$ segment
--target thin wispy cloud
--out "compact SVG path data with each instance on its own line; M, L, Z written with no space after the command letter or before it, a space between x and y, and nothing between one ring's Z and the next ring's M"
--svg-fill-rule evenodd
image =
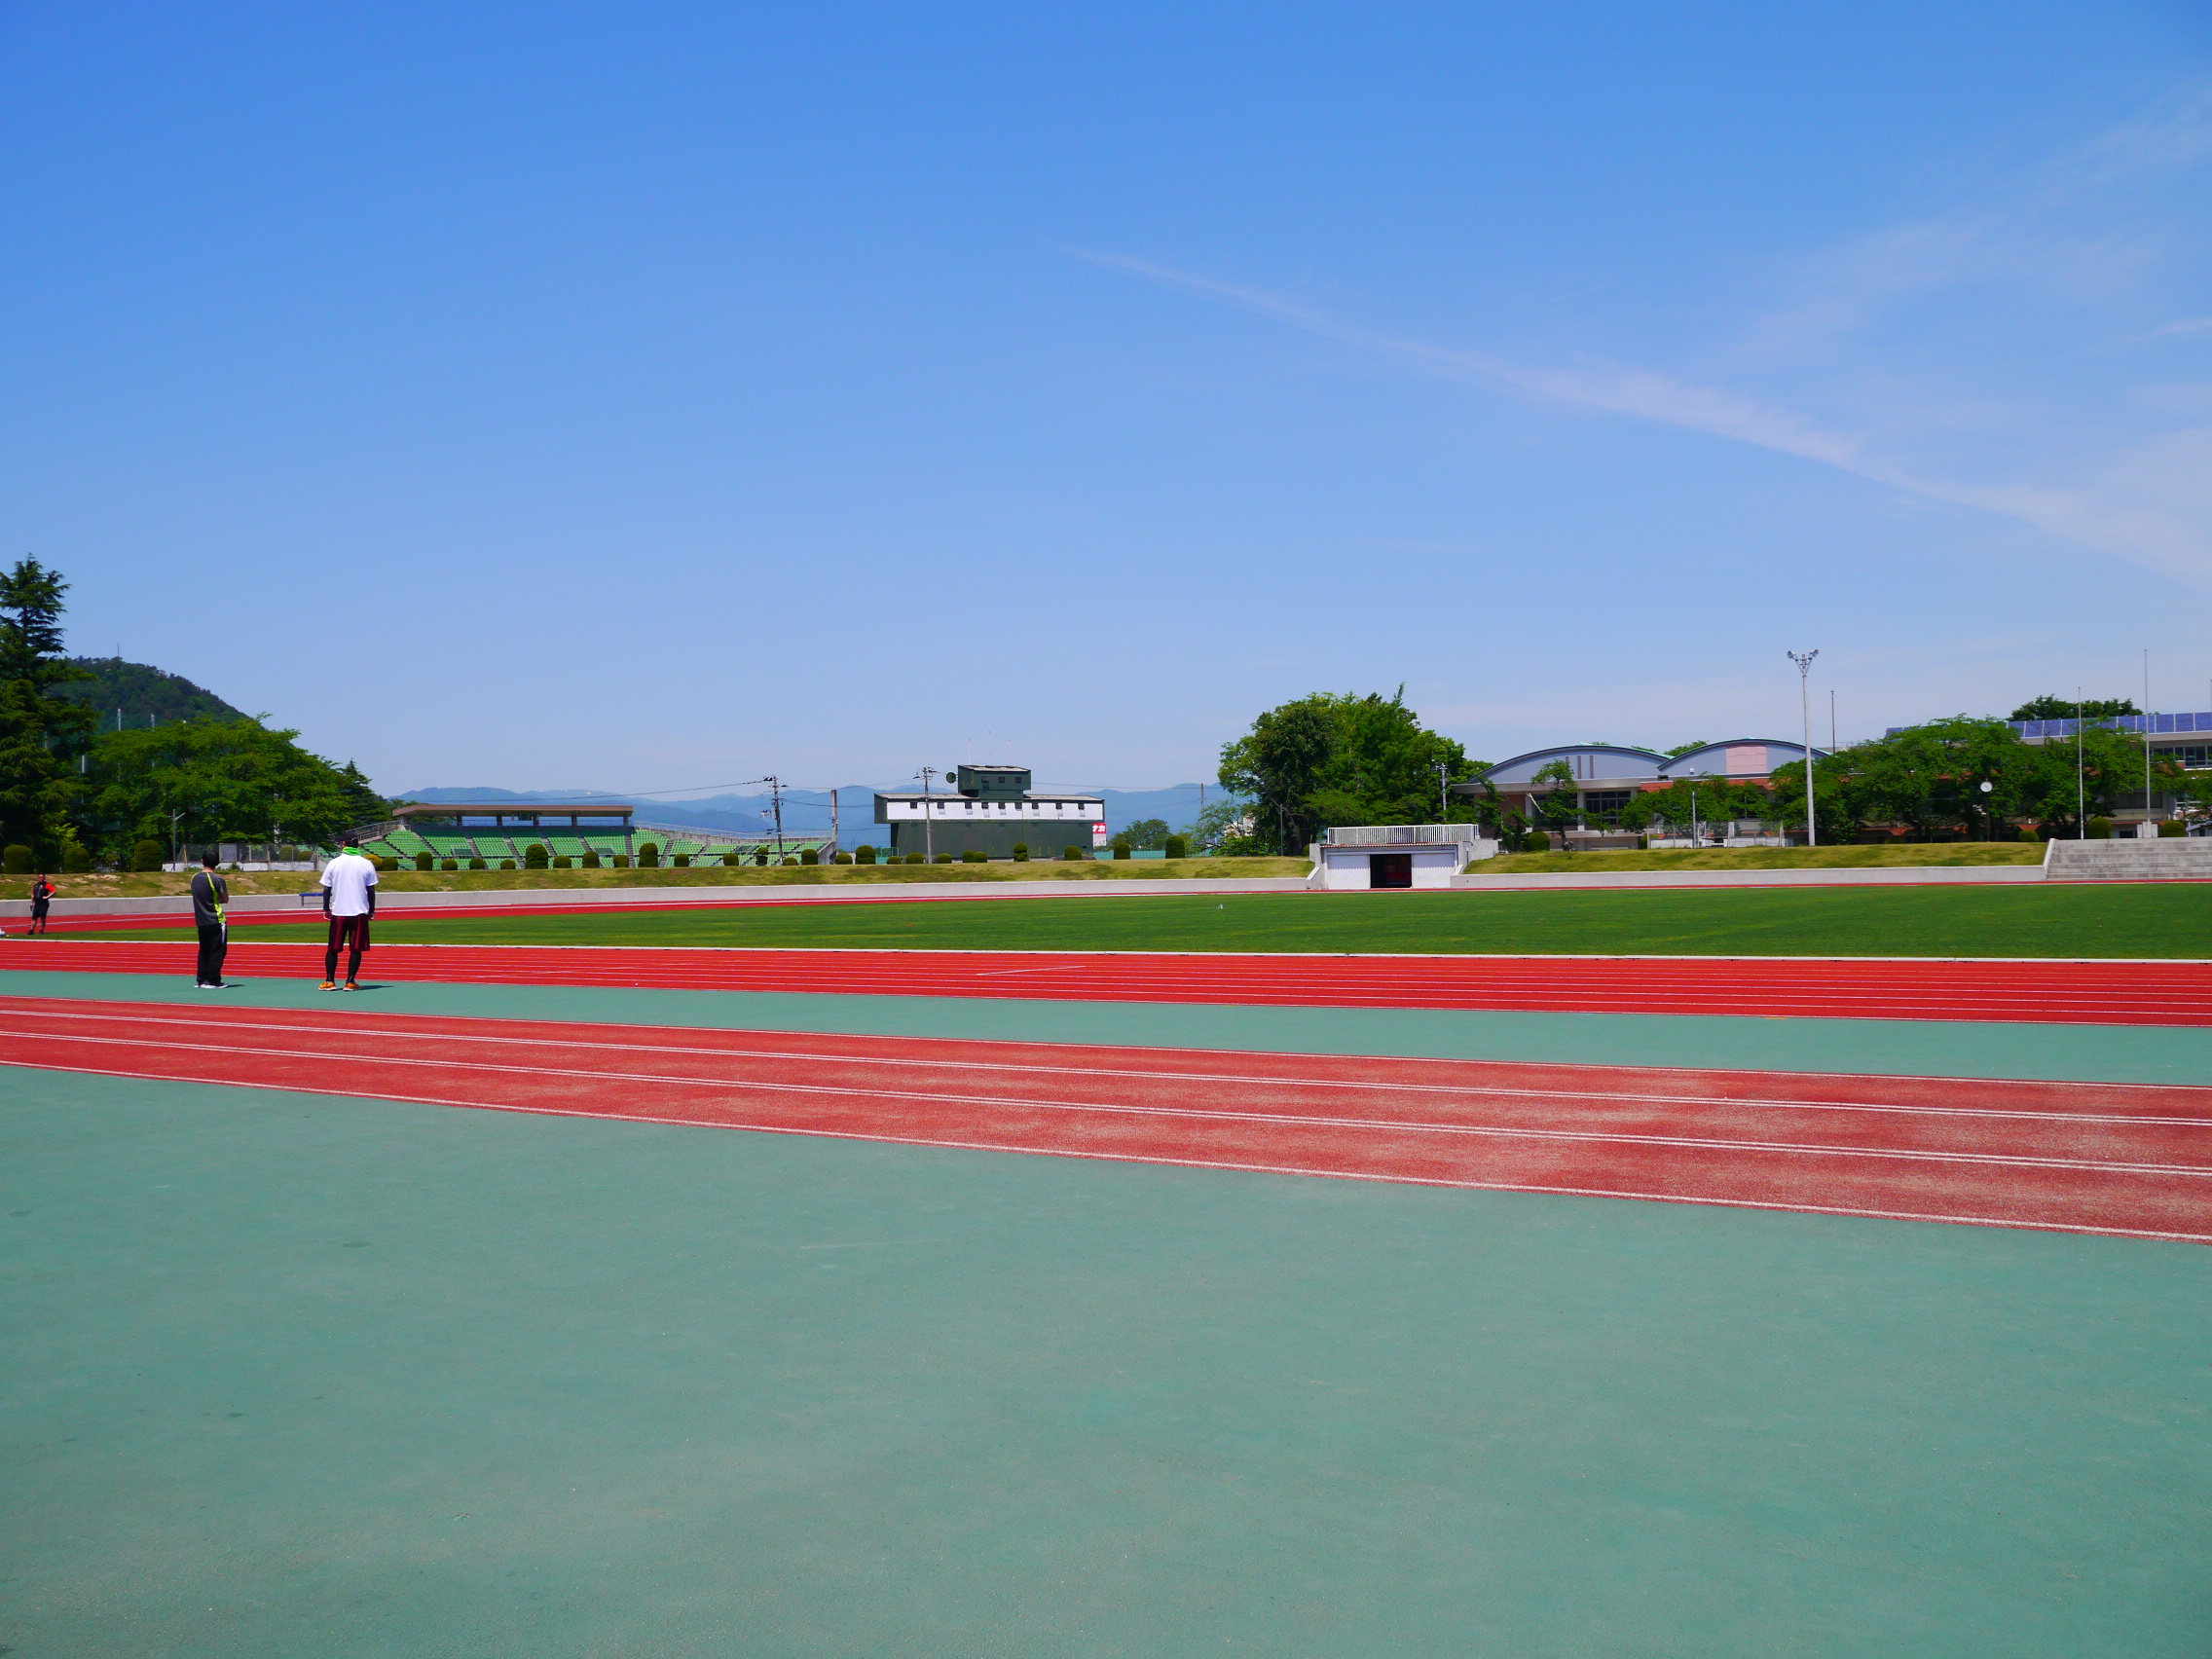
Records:
M1889 388L1856 420L1814 415L1792 399L1633 362L1529 362L1467 346L1379 330L1299 298L1120 252L1075 250L1093 265L1321 336L1416 373L1684 429L1814 462L1919 498L2002 517L2199 586L2212 589L2212 504L2202 480L2212 477L2212 428L2186 427L2115 442L2110 422L2079 417L2080 438L2042 436L2042 456L2008 429L2003 412L2021 407L2017 393L1938 396L1901 373L1875 377L1880 342L1854 346L1848 372ZM2001 203L1876 232L1800 269L1796 300L1747 321L1734 338L1714 348L1715 360L1771 378L1792 373L1817 402L1865 403L1863 395L1809 383L1833 365L1805 368L1798 345L1864 327L1885 309L1909 298L1974 283L2011 284L2031 292L2045 311L2062 311L2065 298L2122 289L2157 261L2166 226L2156 211L2130 217L2111 207L2119 183L2163 177L2212 160L2212 94L2196 90L2089 142L2017 182ZM2212 333L2212 316L2167 323L2149 339ZM1959 451L1949 465L1929 447L1945 441ZM1942 406L1942 428L1930 431L1930 410Z

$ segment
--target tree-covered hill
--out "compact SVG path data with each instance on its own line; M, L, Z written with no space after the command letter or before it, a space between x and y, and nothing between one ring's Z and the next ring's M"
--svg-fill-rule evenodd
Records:
M138 729L195 718L233 720L244 718L241 712L190 680L153 667L117 658L70 658L71 663L92 677L55 685L54 695L92 708L104 731L118 730L118 710L123 729Z

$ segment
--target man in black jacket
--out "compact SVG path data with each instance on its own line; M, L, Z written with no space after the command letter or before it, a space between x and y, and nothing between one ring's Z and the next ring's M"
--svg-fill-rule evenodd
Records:
M226 913L229 895L226 881L216 871L218 857L213 851L202 855L203 869L192 877L191 890L199 945L196 986L203 989L229 988L221 975L227 948L227 928Z

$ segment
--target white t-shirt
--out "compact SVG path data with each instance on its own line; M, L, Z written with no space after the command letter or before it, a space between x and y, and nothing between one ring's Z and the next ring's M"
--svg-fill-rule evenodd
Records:
M340 917L366 914L370 907L368 890L378 882L377 868L373 862L358 853L346 852L329 862L321 873L320 884L331 891L329 913Z

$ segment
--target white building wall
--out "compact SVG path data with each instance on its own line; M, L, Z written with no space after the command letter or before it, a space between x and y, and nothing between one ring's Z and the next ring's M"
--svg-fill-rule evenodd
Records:
M1449 888L1459 867L1458 850L1448 849L1416 849L1413 856L1412 878L1415 889Z
M1332 890L1368 890L1372 887L1370 857L1376 853L1402 852L1412 855L1412 881L1414 889L1449 889L1460 866L1460 848L1450 846L1397 848L1360 847L1338 848L1321 846L1316 885Z

